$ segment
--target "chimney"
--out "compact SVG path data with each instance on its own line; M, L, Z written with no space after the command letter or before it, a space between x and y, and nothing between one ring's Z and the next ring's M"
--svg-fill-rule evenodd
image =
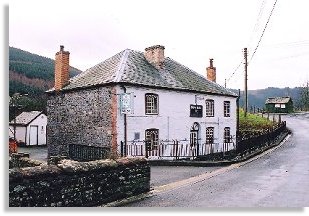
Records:
M216 82L216 67L213 67L213 59L210 59L210 66L206 68L207 72L207 79L211 81Z
M64 47L62 44L60 47L60 51L57 52L55 56L55 82L54 87L56 91L57 91L61 90L64 86L68 84L69 80L69 57L70 53L68 51L64 51Z
M152 46L145 49L144 55L147 61L159 70L162 69L163 69L164 63L164 51L165 47L160 45L154 45L156 46Z

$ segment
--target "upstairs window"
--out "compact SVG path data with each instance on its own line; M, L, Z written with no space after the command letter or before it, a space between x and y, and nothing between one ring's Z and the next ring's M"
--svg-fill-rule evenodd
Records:
M206 117L214 117L214 100L212 100L208 99L207 101L206 99Z
M148 115L157 115L158 113L159 98L157 94L156 94L149 93L145 94L145 114Z
M230 101L224 101L224 117L230 117Z
M230 127L225 127L224 130L224 143L230 143L231 142Z

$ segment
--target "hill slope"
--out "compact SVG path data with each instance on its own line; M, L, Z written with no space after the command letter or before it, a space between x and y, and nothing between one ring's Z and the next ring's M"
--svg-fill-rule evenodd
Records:
M28 94L28 96L21 99L17 102L22 106L23 111L29 111L34 110L45 111L46 105L46 96L44 92L52 87L54 82L54 60L52 59L35 54L13 47L9 47L9 96L11 96L17 92L23 94ZM72 77L82 72L78 69L70 66L70 77ZM10 108L10 120L12 117L12 113ZM21 112L21 110L17 113Z
M298 107L300 104L300 99L302 87L288 88L289 87L283 88L267 87L269 88L254 90L248 90L248 105L249 103L248 109L250 110L251 107L260 108L260 109L264 108L266 99L269 97L277 97L290 96L292 99L295 107ZM244 104L244 91L241 91L240 104L242 108ZM234 92L238 94L238 90L232 89L230 89Z

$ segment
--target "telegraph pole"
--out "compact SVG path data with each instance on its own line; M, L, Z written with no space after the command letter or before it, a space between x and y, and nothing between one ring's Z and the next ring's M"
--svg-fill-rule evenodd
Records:
M245 88L244 86L245 90L245 99L244 110L244 114L245 118L247 116L248 104L248 97L247 82L248 78L247 80L247 70L248 66L247 59L247 48L244 48L244 56L245 64L244 62L245 68Z

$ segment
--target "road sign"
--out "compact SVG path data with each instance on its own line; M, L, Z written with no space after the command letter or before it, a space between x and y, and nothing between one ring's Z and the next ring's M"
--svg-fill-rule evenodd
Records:
M121 114L131 114L133 110L133 100L132 93L124 93L120 94L120 110Z

